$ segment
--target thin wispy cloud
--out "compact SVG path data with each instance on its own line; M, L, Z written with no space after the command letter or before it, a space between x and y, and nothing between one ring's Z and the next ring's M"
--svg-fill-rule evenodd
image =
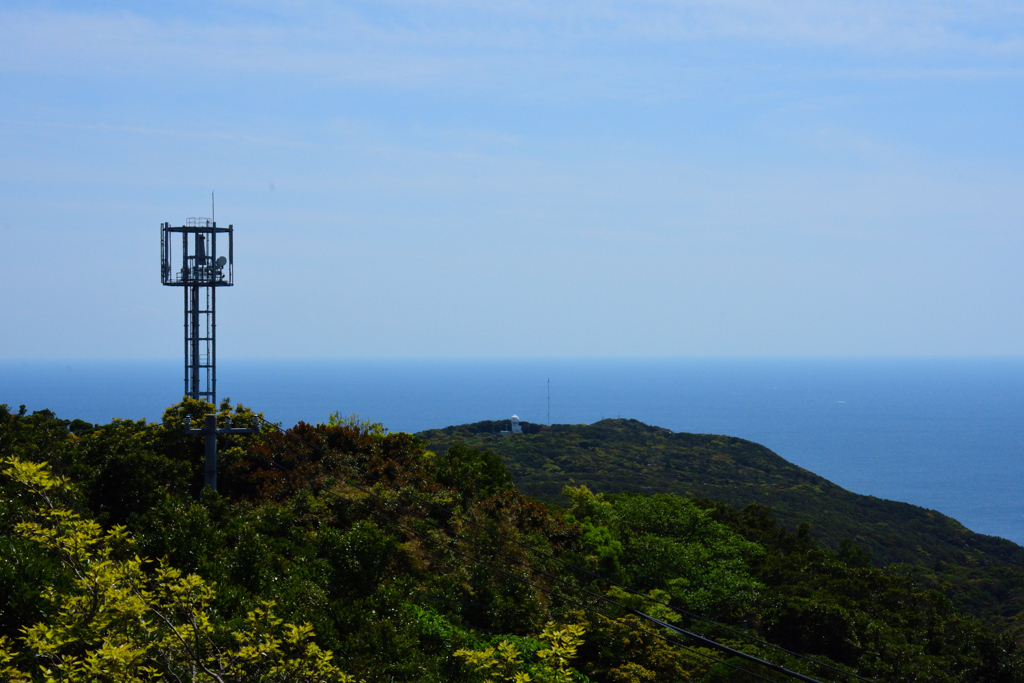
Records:
M232 293L241 309L260 310L260 296L297 302L324 315L297 314L270 329L252 315L245 354L373 355L381 350L379 320L389 316L388 354L547 354L542 338L573 353L714 353L724 345L738 353L770 353L755 334L738 340L722 330L748 330L752 310L776 338L801 338L801 349L828 355L841 334L822 329L811 312L828 303L873 311L873 326L853 328L861 353L914 353L915 348L1018 352L1024 324L1020 301L1024 166L1024 89L1024 13L1019 2L983 1L556 0L194 1L143 4L117 0L35 3L10 0L0 10L0 222L4 227L0 288L33 303L14 310L0 331L0 355L101 353L109 338L141 340L139 355L178 354L156 315L147 331L103 326L165 294L143 265L153 257L155 225L205 211L211 189L238 230L239 267L262 273ZM696 337L669 333L641 338L627 327L611 342L603 341L606 301L628 301L635 321L663 319L665 330L702 329ZM513 288L529 312L522 326L473 315L485 301L500 306ZM82 322L90 349L53 337L32 310ZM906 308L894 290L932 297L928 318ZM34 263L18 255L52 252L52 276L39 285ZM931 332L893 343L887 321ZM141 273L125 291L125 262Z
M11 72L126 75L175 71L254 74L296 74L337 80L419 85L505 67L552 74L561 67L566 76L624 59L618 52L627 46L651 49L644 57L662 67L678 57L670 50L724 42L734 50L713 60L721 65L758 63L764 56L745 54L744 42L777 50L818 50L961 61L962 73L1012 67L1024 53L1024 16L1015 4L974 2L770 2L754 0L711 2L664 2L554 2L550 3L400 2L278 5L273 14L236 4L224 4L204 18L125 9L89 12L73 9L10 9L0 14L0 70Z

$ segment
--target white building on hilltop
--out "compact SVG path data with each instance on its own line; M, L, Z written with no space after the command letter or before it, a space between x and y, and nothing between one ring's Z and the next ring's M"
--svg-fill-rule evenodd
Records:
M521 428L520 421L517 415L513 415L510 419L511 427L511 431L504 430L499 433L503 436L508 436L516 434L522 434L522 430Z

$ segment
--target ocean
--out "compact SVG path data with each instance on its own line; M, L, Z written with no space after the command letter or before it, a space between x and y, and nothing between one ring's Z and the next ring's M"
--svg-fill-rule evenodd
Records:
M218 395L254 407L271 420L289 427L298 421L323 422L333 410L381 422L392 431L411 431L517 415L527 422L547 423L550 379L550 420L555 423L590 423L608 417L633 418L677 431L724 434L760 442L785 458L854 492L916 504L954 517L975 531L1024 542L1024 359L706 359L226 360L219 362ZM74 361L0 361L0 404L53 409L60 417L107 423L112 417L159 420L163 409L180 399L183 388L181 361Z

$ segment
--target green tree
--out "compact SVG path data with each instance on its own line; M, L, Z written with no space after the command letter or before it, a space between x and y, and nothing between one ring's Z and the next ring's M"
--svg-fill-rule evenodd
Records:
M571 683L581 676L567 665L576 656L578 647L582 644L585 627L578 624L563 626L551 622L547 624L538 638L547 646L536 652L537 662L526 663L519 648L511 640L503 640L495 647L490 647L480 650L460 649L454 654L467 662L485 683L529 683L533 681L540 683Z
M196 574L187 575L163 563L153 563L132 554L133 540L124 527L116 526L104 532L98 524L60 505L69 488L67 479L52 475L47 465L8 458L4 474L37 497L39 505L15 525L16 532L53 554L71 577L69 590L49 589L45 596L51 607L51 617L24 629L22 652L16 652L12 640L0 638L0 681L143 681L162 676L171 680L227 683L231 681L317 681L347 683L355 680L332 664L332 653L316 646L311 625L287 624L273 614L273 601L249 611L240 628L232 629L212 619L210 607L215 589ZM34 674L25 666L34 660L40 667Z
M499 457L488 450L483 451L457 443L449 447L445 453L437 458L436 478L438 482L461 493L464 507L472 500L480 500L499 492L513 488L512 479L507 468Z

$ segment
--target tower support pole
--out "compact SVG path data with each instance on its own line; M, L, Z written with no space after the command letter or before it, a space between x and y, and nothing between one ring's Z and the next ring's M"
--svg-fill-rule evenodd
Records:
M190 351L190 368L191 376L190 380L191 388L190 396L194 399L198 399L201 393L200 376L200 308L199 285L190 287L191 292Z
M204 484L215 491L217 490L217 419L215 414L210 414L206 416L203 430L205 434L205 451Z
M252 426L247 428L237 428L232 426L230 418L226 418L226 427L218 428L216 412L205 415L203 428L191 429L191 417L186 418L184 433L191 435L204 435L205 442L204 485L215 491L217 490L217 476L218 462L217 439L218 435L230 435L253 434L259 432L259 421L257 417L253 417Z

